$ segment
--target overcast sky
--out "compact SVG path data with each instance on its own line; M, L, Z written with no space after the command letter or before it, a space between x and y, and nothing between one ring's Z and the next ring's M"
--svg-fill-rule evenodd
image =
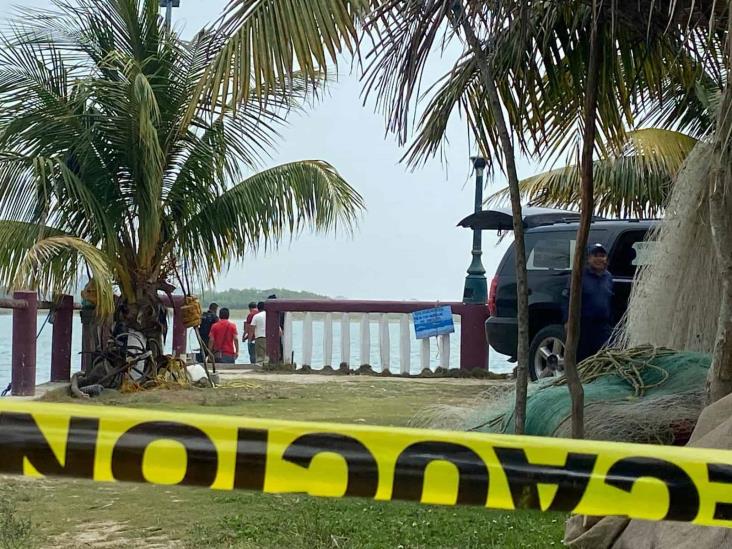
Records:
M472 211L474 185L469 158L472 153L464 124L458 119L452 121L444 164L439 158L412 172L398 162L403 153L390 135L385 137L383 116L373 113L373 105L362 106L358 76L342 70L339 81L329 87L329 95L302 115L292 116L279 145L265 165L273 165L303 159L322 159L334 165L347 181L363 195L368 209L353 236L303 235L279 249L234 265L220 277L217 288L282 287L356 299L387 299L460 300L470 256L472 236L469 230L456 228L457 222ZM181 0L181 7L173 10L174 26L188 37L223 12L228 0ZM496 234L485 232L483 239L484 263L490 279L502 256L507 243L497 246ZM540 168L522 159L518 163L520 178L536 173ZM4 20L12 15L11 7L20 4L17 0L0 0L0 14ZM498 171L495 181L488 181L486 194L505 186L504 176ZM452 61L447 59L433 67L434 74L442 74L452 66ZM22 5L40 7L50 4L39 0L25 0Z

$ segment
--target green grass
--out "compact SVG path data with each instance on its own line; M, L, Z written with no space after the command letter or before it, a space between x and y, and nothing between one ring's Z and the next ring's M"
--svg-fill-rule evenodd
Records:
M223 547L345 548L542 547L561 546L565 515L522 511L513 513L470 507L444 507L354 499L318 499L300 495L273 495L244 492L217 492L201 489L149 485L95 484L83 481L54 479L35 480L0 477L0 497L18 517L32 517L33 542L38 546L77 547L101 545L108 547ZM130 395L108 393L94 405L119 405L160 409L305 420L323 420L391 425L404 425L427 406L438 404L467 404L474 400L488 385L459 380L422 382L362 378L310 384L282 383L272 376L273 381L249 380L239 386L214 390L155 391ZM45 400L66 402L68 398L59 392L45 396Z
M33 543L32 538L31 521L26 517L19 516L18 512L8 500L4 499L0 503L0 549L21 549L31 547Z
M481 547L538 547L561 546L563 518L555 516L543 517L536 513L509 514L477 508L455 508L426 506L397 502L387 503L353 500L318 500L307 497L271 497L257 501L248 493L217 497L240 510L229 513L212 523L200 525L186 541L192 547L200 547L208 543L223 547L287 547L300 548L427 547L454 548ZM267 520L263 521L257 510L257 502L266 506Z

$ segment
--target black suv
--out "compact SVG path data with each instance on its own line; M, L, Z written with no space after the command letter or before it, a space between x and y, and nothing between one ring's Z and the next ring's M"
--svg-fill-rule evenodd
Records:
M529 356L529 374L535 381L550 362L562 369L565 334L562 321L562 305L567 299L566 291L573 257L579 217L577 213L543 208L525 208L524 218L529 294L530 349ZM609 268L615 282L614 311L615 321L619 320L625 312L633 278L637 267L646 260L650 243L645 241L646 233L658 221L644 220L604 220L596 217L592 223L588 244L600 243L608 250ZM490 316L486 323L486 335L490 346L498 352L515 359L517 351L517 311L515 261L515 249L513 243L505 254L491 282L488 301ZM510 230L512 226L510 210L490 210L469 216L460 225L473 228L503 230Z

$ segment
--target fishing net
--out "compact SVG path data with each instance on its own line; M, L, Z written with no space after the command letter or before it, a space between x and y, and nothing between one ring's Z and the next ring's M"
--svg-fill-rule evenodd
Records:
M628 348L646 344L683 350L711 353L714 347L719 309L721 301L721 281L711 233L709 206L709 173L711 162L712 146L701 142L690 154L673 187L663 222L650 237L657 242L651 249L648 265L639 270L632 289L626 314L614 343L617 347Z
M585 437L591 439L651 443L683 443L688 437L703 407L703 391L710 360L710 355L694 352L678 352L667 349L645 346L627 350L607 349L584 361L578 366L585 393ZM531 387L527 401L526 434L541 436L569 436L571 401L564 376L536 383ZM462 427L472 431L503 433L514 433L513 394L497 406L495 402L481 406L468 415Z

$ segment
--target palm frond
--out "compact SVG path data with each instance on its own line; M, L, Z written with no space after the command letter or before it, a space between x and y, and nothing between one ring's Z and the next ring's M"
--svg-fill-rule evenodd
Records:
M26 258L28 250L32 249L39 240L46 237L67 236L64 232L54 228L33 223L4 220L0 222L0 285L7 288L12 287L18 278L18 273Z
M651 128L628 133L628 144L615 156L595 161L594 166L595 214L625 218L630 217L638 218L658 216L662 213L674 181L686 158L698 141L687 135L673 131ZM578 166L574 165L545 172L520 181L520 188L523 199L536 206L577 209L580 203L580 171ZM506 204L509 198L507 189L503 189L488 197L486 205Z
M212 276L232 260L241 259L248 252L277 245L287 233L293 235L306 228L318 232L342 229L351 231L364 207L363 198L328 164L321 161L310 160L290 163L274 167L254 175L229 189L191 218L180 221L177 234L183 258L189 269L205 282L212 282Z
M338 56L343 50L353 51L357 40L357 22L372 0L309 0L306 4L297 0L231 0L226 15L219 21L218 30L228 38L209 68L203 88L226 104L229 100L234 104L249 98L253 94L264 99L276 91L286 95L292 94L288 87L289 77L297 72L313 83L319 82L328 72L328 62L336 63Z
M39 232L38 225L14 223L3 220L0 224L0 255L3 259L2 282L4 286L20 289L37 289L48 294L66 292L77 286L82 262L86 265L91 273L97 293L97 312L102 316L111 314L114 308L113 275L104 252L84 241L75 237L63 234L51 228L44 228ZM15 238L17 242L8 242L6 238Z

